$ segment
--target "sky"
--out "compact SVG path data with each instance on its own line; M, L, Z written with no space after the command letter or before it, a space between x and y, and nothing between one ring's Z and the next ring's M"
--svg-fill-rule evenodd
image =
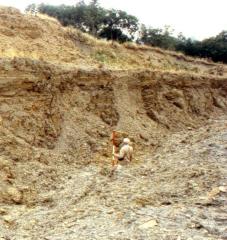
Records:
M170 25L175 30L175 34L182 32L186 37L190 37L194 39L200 40L217 35L219 33L223 30L227 30L227 16L226 12L227 8L227 0L133 0L99 0L101 6L108 8L113 8L126 11L130 14L134 15L138 18L140 22L155 28L162 28L166 25ZM0 0L0 5L13 6L23 11L28 4L35 3L46 3L56 5L62 4L71 5L76 4L79 0L7 0Z

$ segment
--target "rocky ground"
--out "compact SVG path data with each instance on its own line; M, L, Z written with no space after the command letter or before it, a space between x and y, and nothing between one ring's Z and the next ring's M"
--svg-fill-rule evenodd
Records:
M165 139L156 150L145 155L138 154L131 165L119 167L113 176L109 177L110 163L97 164L93 163L83 168L73 167L67 170L60 180L60 184L53 185L51 190L43 195L43 202L33 206L0 204L1 219L0 232L1 239L15 240L30 239L66 240L75 239L145 239L202 240L227 239L227 152L227 120L223 118L216 120L211 120L206 126L196 129L189 129L172 134Z

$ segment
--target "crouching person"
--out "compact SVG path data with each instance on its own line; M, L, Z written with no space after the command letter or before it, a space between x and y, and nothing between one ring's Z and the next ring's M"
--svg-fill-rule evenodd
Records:
M123 141L122 145L121 143L119 154L114 154L114 156L120 161L124 161L121 163L125 162L123 163L130 163L132 161L133 155L133 148L130 144L130 139L128 138L124 138Z

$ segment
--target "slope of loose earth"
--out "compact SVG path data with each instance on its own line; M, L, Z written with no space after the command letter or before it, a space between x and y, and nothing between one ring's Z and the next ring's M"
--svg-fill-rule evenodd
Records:
M78 31L62 27L58 22L45 18L24 15L13 8L0 8L0 182L0 239L47 239L51 240L88 239L199 239L227 239L226 180L226 135L227 79L225 65L211 63L204 60L189 58L177 53L129 44L121 45L97 40ZM115 129L128 133L135 148L135 157L132 165L119 167L113 176L109 178L111 153L110 133Z
M11 58L15 57L30 58L38 60L50 61L54 63L64 64L64 67L69 66L73 67L75 65L88 68L97 67L112 69L148 69L153 70L155 69L177 71L184 71L198 73L209 73L221 75L225 74L227 70L223 65L211 63L201 59L194 59L179 53L164 51L160 49L128 43L121 45L114 42L108 42L103 40L99 40L72 28L64 28L55 20L46 17L42 15L40 17L21 14L18 10L11 8L0 8L0 37L1 41L0 52L1 57L7 57Z

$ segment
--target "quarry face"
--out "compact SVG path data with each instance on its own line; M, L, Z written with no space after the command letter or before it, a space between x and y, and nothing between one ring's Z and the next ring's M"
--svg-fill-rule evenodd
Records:
M51 20L24 15L12 8L1 8L0 13L0 140L0 239L10 240L37 239L59 240L84 239L122 239L208 240L227 239L227 121L226 115L227 103L227 83L226 66L167 52L161 52L154 49L129 49L123 46L95 41L83 43L75 33ZM126 132L132 141L135 152L135 156L131 164L120 167L110 177L112 150L110 138L113 129ZM106 54L108 60L103 66L93 58L97 48ZM153 67L149 69L148 58L152 61ZM165 69L167 62L172 69Z

